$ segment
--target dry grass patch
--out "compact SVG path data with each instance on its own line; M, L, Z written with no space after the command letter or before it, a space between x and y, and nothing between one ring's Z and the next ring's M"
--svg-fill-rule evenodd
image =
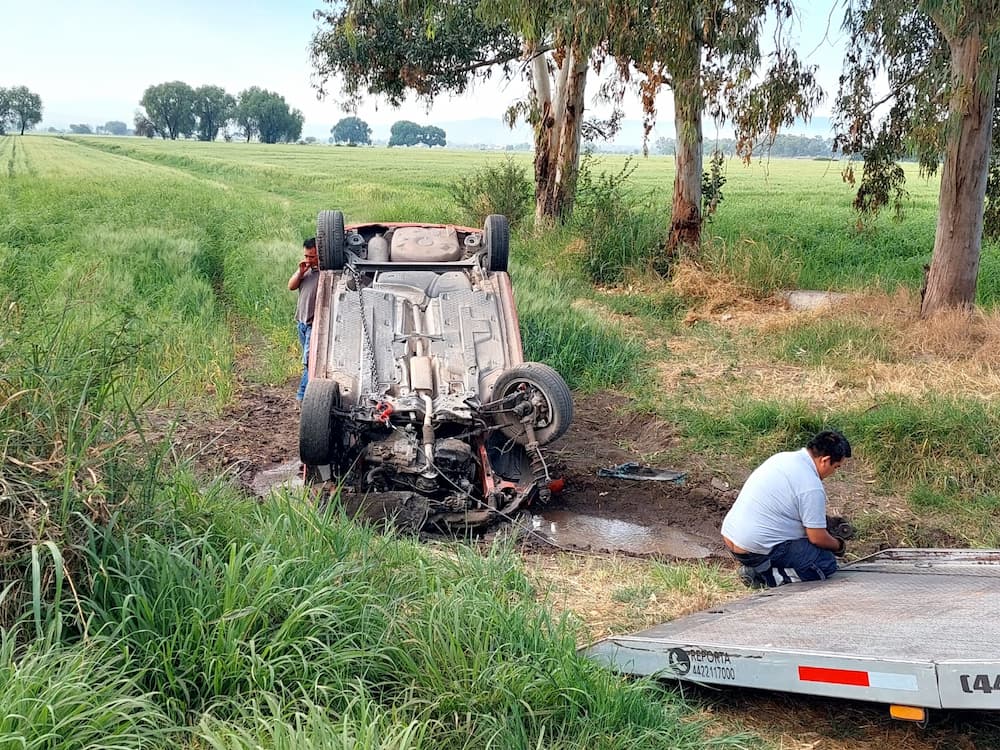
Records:
M617 556L554 554L526 556L527 574L543 599L562 612L569 613L584 624L586 639L591 642L612 635L634 631L701 610L745 593L736 580L733 567L719 563L661 563L649 560Z
M693 265L679 268L678 290L694 299L696 304L684 322L707 322L726 334L716 337L684 332L667 340L672 357L655 365L660 382L670 392L697 387L701 396L722 406L741 399L769 400L794 398L823 410L874 406L887 396L918 398L931 394L958 396L990 401L1000 398L1000 313L943 313L929 320L919 319L919 299L911 292L860 295L827 307L808 311L792 311L778 301L739 300L740 288ZM828 322L878 333L879 342L870 349L864 340L846 343L843 349L822 358L821 364L797 363L777 359L767 342L779 342L814 328L820 332ZM736 342L724 356L719 347L727 336Z
M723 274L711 271L690 260L682 260L676 266L668 286L672 292L695 303L683 322L689 325L724 311L729 312L735 311L754 312L775 307L775 302L764 303L763 300L771 300L770 295L760 297L749 287Z

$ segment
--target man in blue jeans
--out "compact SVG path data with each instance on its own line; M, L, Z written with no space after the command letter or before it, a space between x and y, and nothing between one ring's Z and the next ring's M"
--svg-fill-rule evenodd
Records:
M308 361L310 341L319 279L319 266L315 238L306 239L303 245L304 257L295 273L289 278L288 289L299 292L296 313L298 336L302 351L303 371L296 397L296 402L302 402L308 381Z
M836 555L844 554L846 543L827 532L826 497L823 481L834 473L851 454L851 446L845 437L838 431L819 432L803 449L774 454L751 473L723 522L721 532L725 545L741 564L740 579L752 588L774 587L797 581L824 580L837 571Z

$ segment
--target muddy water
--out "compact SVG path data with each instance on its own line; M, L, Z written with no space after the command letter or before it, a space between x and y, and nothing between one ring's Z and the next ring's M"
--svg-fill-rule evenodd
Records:
M634 554L655 554L687 559L699 559L711 556L712 552L706 544L706 540L668 526L649 527L618 519L581 514L563 510L545 511L532 519L532 528L557 545L569 548L618 551Z

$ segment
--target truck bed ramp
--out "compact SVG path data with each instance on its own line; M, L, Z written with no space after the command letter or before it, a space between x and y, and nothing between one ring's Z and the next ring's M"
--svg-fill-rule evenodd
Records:
M970 709L1000 709L1000 550L891 549L846 566L828 581L796 584L754 593L749 597L629 635L607 638L585 649L587 654L623 673L673 678L705 684L739 686L929 708Z

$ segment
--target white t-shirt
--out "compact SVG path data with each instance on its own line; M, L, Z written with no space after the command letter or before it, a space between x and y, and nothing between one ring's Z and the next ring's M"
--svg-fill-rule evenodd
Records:
M732 507L724 519L721 529L722 534L738 546L750 552L766 554L776 545L782 542L807 537L806 528L826 528L826 494L814 462L806 448L795 451L778 453L769 458L750 474Z

